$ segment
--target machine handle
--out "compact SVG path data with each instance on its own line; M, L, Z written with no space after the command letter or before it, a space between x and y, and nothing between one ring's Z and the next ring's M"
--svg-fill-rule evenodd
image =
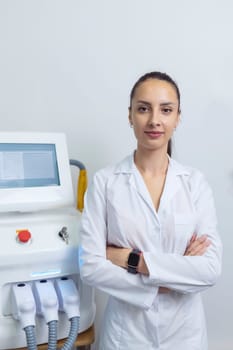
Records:
M70 165L72 165L77 167L80 169L77 186L77 209L81 212L83 211L84 205L84 197L87 187L88 180L87 177L87 172L85 168L84 164L79 161L72 159L70 159Z
M82 169L79 174L77 190L77 207L82 213L84 206L84 197L87 187L87 174L86 169Z

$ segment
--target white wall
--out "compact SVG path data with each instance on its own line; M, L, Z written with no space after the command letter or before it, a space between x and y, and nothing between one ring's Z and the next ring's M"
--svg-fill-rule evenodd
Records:
M182 123L175 136L175 155L178 160L199 168L205 173L214 190L219 220L219 227L224 245L224 255L223 274L217 286L204 294L211 350L230 350L233 345L232 325L233 305L231 297L233 286L231 267L233 240L232 236L233 172L232 156L233 102L233 43L232 39L233 25L232 17L233 5L231 0L172 0L117 0L0 0L0 110L1 130L63 131L67 134L70 157L82 160L88 168L90 178L97 169L122 158L134 149L134 140L128 125L127 117L128 95L134 81L142 74L151 70L162 70L172 75L179 84L182 95ZM105 299L103 295L98 293L97 331Z

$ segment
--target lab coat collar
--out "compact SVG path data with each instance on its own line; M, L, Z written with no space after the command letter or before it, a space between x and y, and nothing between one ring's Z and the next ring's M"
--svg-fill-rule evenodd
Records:
M173 159L169 157L169 164L165 184L161 198L158 212L156 212L155 208L150 195L142 178L134 162L134 152L133 154L125 158L122 162L117 165L114 174L122 174L135 175L129 177L129 184L135 188L135 189L146 203L155 216L159 222L158 214L162 211L163 208L168 202L173 197L180 187L180 182L178 178L183 175L190 175L190 170Z
M135 166L136 168L134 161L134 151L133 154L132 154L128 156L119 163L116 167L114 173L116 174L123 173L130 174L135 172ZM170 157L168 155L169 161L169 171L170 171L175 175L189 175L190 173L190 169L176 161Z

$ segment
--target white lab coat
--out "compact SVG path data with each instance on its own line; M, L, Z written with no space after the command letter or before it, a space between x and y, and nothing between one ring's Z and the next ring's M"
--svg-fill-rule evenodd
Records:
M99 350L207 350L206 326L200 292L215 284L221 269L221 244L216 228L216 217L212 193L202 174L197 170L183 166L170 158L165 185L157 213L155 209L149 193L131 155L115 166L111 166L97 172L85 197L85 209L82 217L80 258L81 276L84 282L109 294L109 299L105 314L100 341ZM140 249L143 253L149 272L149 276L138 274L134 275L106 260L106 244ZM199 235L207 234L212 242L204 256L182 256L194 231ZM171 289L169 293L158 293L159 285Z

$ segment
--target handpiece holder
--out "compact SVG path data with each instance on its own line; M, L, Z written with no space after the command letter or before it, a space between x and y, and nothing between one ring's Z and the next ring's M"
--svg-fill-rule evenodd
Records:
M69 278L63 277L64 278L56 279L55 282L55 286L58 297L59 303L59 310L65 312L67 315L68 319L72 319L74 317L80 317L80 300L79 293L73 280Z
M35 325L36 303L33 295L32 290L30 285L25 283L17 283L19 284L14 284L12 287L12 298L13 316L15 319L20 321L22 325L22 329L23 329L29 326L35 326Z
M58 321L58 300L56 292L53 284L52 281L48 280L39 280L41 281L36 281L34 284L34 292L37 308L37 314L44 316L47 324L51 321Z

